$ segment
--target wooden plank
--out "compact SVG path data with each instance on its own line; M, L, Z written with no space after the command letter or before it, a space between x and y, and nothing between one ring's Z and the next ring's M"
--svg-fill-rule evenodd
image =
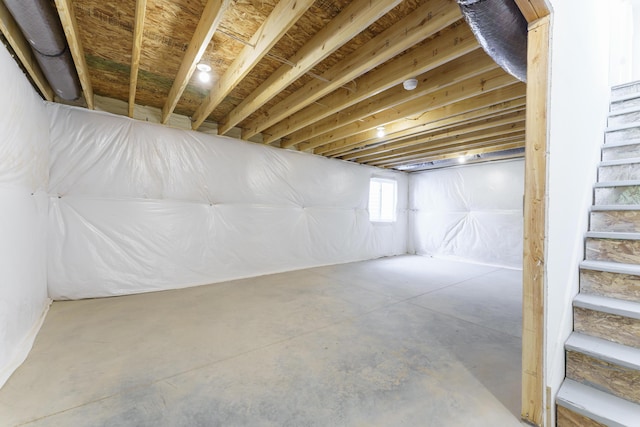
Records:
M515 2L519 8L527 22L531 23L550 14L550 11L547 5L545 0L515 0Z
M56 5L62 26L64 30L67 41L76 69L81 85L85 100L89 109L94 109L94 96L88 68L79 34L75 15L73 10L73 6L69 0L55 0Z
M525 160L524 246L523 275L523 328L522 359L522 419L537 426L542 425L544 408L544 286L545 264L545 209L547 150L547 98L549 87L549 17L545 17L529 28L528 39L527 103Z
M255 66L306 11L315 2L311 0L283 0L278 3L269 16L227 70L214 85L208 95L194 113L192 129L196 130L209 115Z
M13 17L3 2L0 2L0 30L8 41L20 61L46 101L53 101L55 95L53 90L50 86L34 56L30 45L22 33Z
M219 133L224 134L230 129L266 103L300 77L343 45L402 1L398 0L379 2L372 2L368 0L356 0L351 3L321 30L293 56L287 60L295 66L283 65L273 73L267 79L224 118L219 125Z
M374 71L365 74L355 80L356 91L336 91L319 100L317 104L312 104L263 131L266 143L270 143L366 99L382 91L399 84L405 80L416 76L447 63L480 47L471 31L467 25L462 24L441 32L438 36L428 40L417 47L398 57L393 58Z
M415 118L404 119L385 125L387 135L392 137L399 136L408 136L416 132L434 130L444 126L482 117L495 115L512 108L520 108L525 105L525 85L516 84L461 101L431 110ZM373 144L378 138L375 129L362 132L315 149L314 154L332 155L342 153L346 151L357 149Z
M358 122L352 123L333 130L328 133L313 138L306 142L299 145L300 151L318 147L349 136L416 114L421 114L433 109L456 102L513 84L517 80L498 68L474 77L458 82L454 85L436 91L402 104L396 106L392 109L382 111Z
M130 82L128 106L128 116L133 117L134 112L135 100L139 67L145 16L146 8L146 0L137 0L136 3L132 53L130 76Z
M162 124L167 123L195 70L197 65L208 46L213 36L220 24L223 15L230 3L230 0L209 0L206 4L196 28L185 53L162 110Z
M384 153L410 147L443 138L452 137L461 138L463 135L480 131L485 132L493 128L504 125L509 125L514 123L518 123L522 124L524 120L524 110L493 118L487 119L467 125L459 126L444 130L438 130L434 132L416 133L409 137L405 137L398 140L392 140L383 144L370 148L353 152L354 153L338 156L344 160L348 160L363 159L372 156L379 156Z
M364 73L394 57L405 50L457 21L462 17L458 6L453 2L445 2L438 0L427 0L423 5L411 14L371 40L351 55L322 74L323 79L310 82L282 101L248 125L243 133L243 140L260 132L307 106Z
M468 55L462 56L439 67L415 77L419 82L417 88L411 91L406 91L402 85L396 85L347 108L334 115L314 123L313 125L295 132L282 141L281 146L287 148L316 137L384 110L420 97L439 89L450 86L462 81L498 68L497 64L480 49Z

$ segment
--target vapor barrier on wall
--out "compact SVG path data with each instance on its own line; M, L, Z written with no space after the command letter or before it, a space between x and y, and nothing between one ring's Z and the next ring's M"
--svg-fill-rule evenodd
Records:
M410 252L418 254L453 258L514 268L522 267L524 168L524 160L496 162L431 171L410 175Z
M58 300L126 294L182 287L295 269L406 253L407 175L211 135L174 129L117 116L48 103L51 122L49 248L49 295ZM367 207L369 180L373 175L393 178L398 180L398 222L378 226L369 221Z
M42 101L4 47L0 46L0 91L4 98L0 106L0 388L24 359L30 350L48 304L46 280L46 246L47 200L46 191L48 172L48 120Z

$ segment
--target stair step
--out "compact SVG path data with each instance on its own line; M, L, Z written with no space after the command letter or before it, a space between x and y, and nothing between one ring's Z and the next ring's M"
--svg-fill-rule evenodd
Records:
M640 95L636 93L627 94L613 97L612 96L610 106L610 111L613 112L637 106L640 106Z
M628 158L602 161L598 168L598 180L606 182L615 181L623 181L640 180L640 158L636 157Z
M623 141L616 143L610 143L602 147L602 160L605 161L620 159L631 158L637 158L640 154L640 143L633 141Z
M607 125L610 127L628 123L636 122L640 122L640 105L632 106L632 107L610 112L607 121Z
M600 205L593 208L605 206L614 209L591 209L590 216L590 231L627 232L636 232L640 233L640 206L636 205ZM634 209L627 209L629 207Z
M625 180L623 181L607 181L599 182L594 185L594 197L596 205L627 205L640 204L640 180Z
M565 345L566 353L566 377L629 401L640 403L640 388L636 386L640 381L640 349L633 348L585 335L572 333Z
M580 290L581 294L597 295L629 301L640 302L640 266L635 264L628 264L600 261L583 261L580 265Z
M636 122L632 123L627 123L609 128L605 131L605 145L607 144L625 141L640 141L640 123Z
M581 293L576 296L573 302L574 326L574 331L582 333L632 347L640 348L640 303L631 301Z
M569 379L565 379L558 392L556 402L558 406L584 417L606 426L617 427L626 427L637 425L640 414L640 405L636 404ZM558 411L557 425L562 427L567 426L589 426L589 424L579 423L572 423L565 412Z
M589 260L608 261L633 264L640 263L640 233L599 232L586 232L585 259Z
M633 81L635 82L630 82L614 86L611 89L611 94L612 98L626 95L640 92L640 81Z

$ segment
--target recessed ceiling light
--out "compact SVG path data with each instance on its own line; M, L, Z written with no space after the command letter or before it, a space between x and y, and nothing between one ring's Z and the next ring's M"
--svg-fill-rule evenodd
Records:
M377 136L381 138L385 136L386 135L385 128L384 126L378 126L377 128L376 126Z
M412 78L404 81L403 84L404 89L410 91L410 90L414 90L417 86L418 84L418 80L414 78Z

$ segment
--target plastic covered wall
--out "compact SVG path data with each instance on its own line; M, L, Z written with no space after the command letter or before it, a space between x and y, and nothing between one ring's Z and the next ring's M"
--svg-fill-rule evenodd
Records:
M514 161L487 163L425 172L410 175L410 253L451 258L512 268L522 268L524 169L523 159Z
M48 120L43 102L33 89L4 46L0 44L0 92L4 98L0 105L0 388L11 374L25 359L32 345L48 304L46 280L46 246L47 200L46 189L48 173Z
M195 132L173 129L117 116L48 103L48 112L51 120L49 248L49 295L58 300L126 294L196 285L276 272L406 253L407 214L407 175ZM391 225L373 224L368 220L367 204L369 180L374 175L398 179L398 221Z

